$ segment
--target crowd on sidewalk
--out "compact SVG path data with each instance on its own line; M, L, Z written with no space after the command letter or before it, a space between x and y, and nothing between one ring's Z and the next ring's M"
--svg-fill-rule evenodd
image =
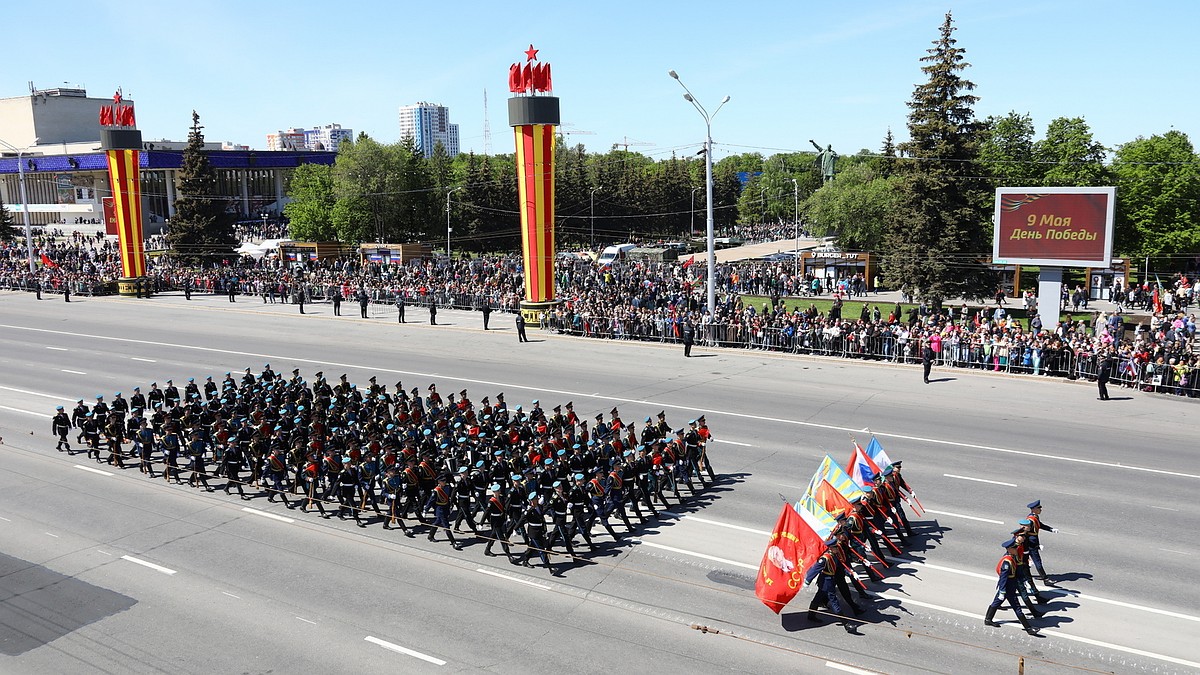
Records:
M698 346L740 348L908 363L920 362L925 346L932 348L935 365L1056 377L1095 379L1099 365L1109 363L1113 382L1142 389L1196 398L1200 379L1200 357L1194 352L1196 283L1180 273L1159 288L1151 283L1120 292L1116 300L1157 311L1147 321L1132 321L1122 311L1093 313L1091 320L1043 327L1036 315L1024 322L1013 314L1023 310L1010 305L929 307L870 302L876 292L860 274L834 283L828 310L808 300L813 280L795 276L793 263L750 260L717 265L717 305L710 314L703 306L704 266L620 261L604 268L574 257L558 261L556 285L561 304L546 317L543 329L592 338L681 342L688 327ZM331 302L334 298L393 306L399 300L408 305L516 311L523 296L521 258L511 255L393 265L344 259L298 264L269 259L240 258L199 269L176 267L169 258L153 258L148 273L157 292L215 293L270 302ZM119 254L113 241L76 237L44 243L38 254L48 260L31 276L23 246L0 248L0 286L59 293L65 284L76 294L90 294L119 275ZM1083 289L1064 289L1062 303L1076 304ZM862 303L856 315L842 313L849 298ZM755 305L743 299L747 294L769 298ZM1029 300L1023 313L1033 314Z

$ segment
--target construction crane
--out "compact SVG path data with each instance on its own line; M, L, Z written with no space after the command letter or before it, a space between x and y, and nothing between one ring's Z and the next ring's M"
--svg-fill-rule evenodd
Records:
M636 139L632 139L627 136L623 136L622 141L613 144L614 149L618 146L622 146L627 153L629 146L654 146L656 143L640 141Z

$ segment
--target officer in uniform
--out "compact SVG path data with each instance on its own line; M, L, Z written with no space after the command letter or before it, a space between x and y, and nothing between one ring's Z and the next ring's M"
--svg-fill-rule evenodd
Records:
M56 449L60 452L64 450L70 454L74 454L70 446L67 436L71 427L71 422L62 405L56 407L56 413L52 421L52 434L57 435L58 439L56 445Z
M843 616L843 610L838 596L836 576L846 573L833 548L837 545L837 537L831 537L825 542L826 550L821 556L805 573L805 584L809 584L815 579L819 578L816 593L809 605L808 620L817 622L816 611L823 605L827 605L832 613L838 617L838 623L849 633L855 633L854 626Z
M404 521L397 513L397 503L402 498L403 480L400 476L397 468L394 464L386 470L382 483L388 506L388 516L384 521L383 527L385 530L392 529L393 524L398 523L404 535L410 538L415 537Z
M546 537L546 516L544 507L540 504L540 498L537 492L529 492L528 497L528 503L521 516L519 524L524 526L527 549L521 562L523 566L530 567L529 559L536 553L553 576L558 576L560 574L551 564L547 554Z
M1038 578L1045 583L1049 584L1042 562L1040 553L1041 549L1040 536L1041 531L1056 532L1054 528L1041 521L1040 517L1042 506L1039 499L1027 505L1031 512L1025 517L1031 522L1027 527L1028 533L1026 544L1029 556L1038 573Z
M138 429L134 435L137 452L140 461L139 466L140 472L147 474L149 478L154 478L152 464L152 458L156 443L156 435L148 420L143 418Z
M231 488L236 487L240 497L244 500L251 499L245 493L240 473L245 463L245 452L242 447L241 443L233 442L226 448L221 460L222 466L226 480L224 491L226 495L230 494Z
M997 564L996 571L998 577L997 592L985 615L984 624L993 627L1001 626L994 619L996 612L1006 601L1011 609L1015 612L1018 619L1027 633L1034 636L1039 636L1036 629L1029 622L1022 611L1016 597L1016 589L1017 585L1016 572L1017 565L1016 558L1018 545L1015 539L1010 539L1001 544L1006 552Z

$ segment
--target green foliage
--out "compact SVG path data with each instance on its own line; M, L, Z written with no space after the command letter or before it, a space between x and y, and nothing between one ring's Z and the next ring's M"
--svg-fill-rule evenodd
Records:
M859 163L839 172L836 179L825 184L805 201L804 209L811 233L817 236L836 235L838 244L843 250L858 251L880 250L887 214L896 208L898 178L888 178L880 175L874 163Z
M193 110L193 124L188 136L188 144L183 153L178 182L178 196L168 232L168 243L182 261L193 264L213 264L232 257L237 243L233 227L236 218L227 209L228 199L217 195L217 176L203 148L204 140L198 114Z
M333 222L332 213L336 202L333 189L333 167L324 165L302 164L292 174L288 195L292 201L285 205L284 213L289 220L291 236L296 239L306 241L330 241L338 239L338 232Z
M979 164L993 180L993 187L1015 187L1038 186L1043 184L1045 170L1035 159L1034 124L1029 114L1019 114L1014 111L1002 117L993 116L984 121L978 157Z
M1115 249L1122 254L1137 258L1167 256L1194 255L1200 248L1200 160L1186 134L1174 130L1163 134L1134 140L1119 147L1112 168L1118 181Z
M891 286L907 288L935 306L952 297L984 297L994 291L996 278L983 264L991 244L987 205L991 202L985 185L978 180L979 126L972 109L978 98L969 93L976 86L960 74L970 65L965 61L964 50L956 46L952 16L947 13L938 39L922 60L928 81L916 85L911 102L908 125L910 141L901 145L905 158L899 162L895 208L888 211L884 230L884 259L886 283Z
M1050 123L1045 138L1034 145L1034 158L1044 166L1043 184L1047 186L1094 187L1111 185L1113 177L1110 169L1105 165L1107 150L1104 146L1094 140L1090 128L1082 118L1057 118Z
M4 204L0 203L0 241L7 242L12 242L17 238L18 234L16 225L11 213L7 209Z

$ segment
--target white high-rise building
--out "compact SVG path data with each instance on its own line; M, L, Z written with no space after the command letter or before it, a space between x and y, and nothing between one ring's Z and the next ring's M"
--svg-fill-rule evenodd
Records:
M267 134L267 150L272 151L305 150L305 129L290 128L285 131L278 131Z
M436 144L440 142L451 157L459 154L459 125L449 123L449 112L447 107L426 102L420 102L415 104L399 107L400 138L413 138L416 145L426 157L432 156Z
M305 147L310 150L338 151L341 141L353 141L353 130L335 123L325 125L311 129L305 130Z

